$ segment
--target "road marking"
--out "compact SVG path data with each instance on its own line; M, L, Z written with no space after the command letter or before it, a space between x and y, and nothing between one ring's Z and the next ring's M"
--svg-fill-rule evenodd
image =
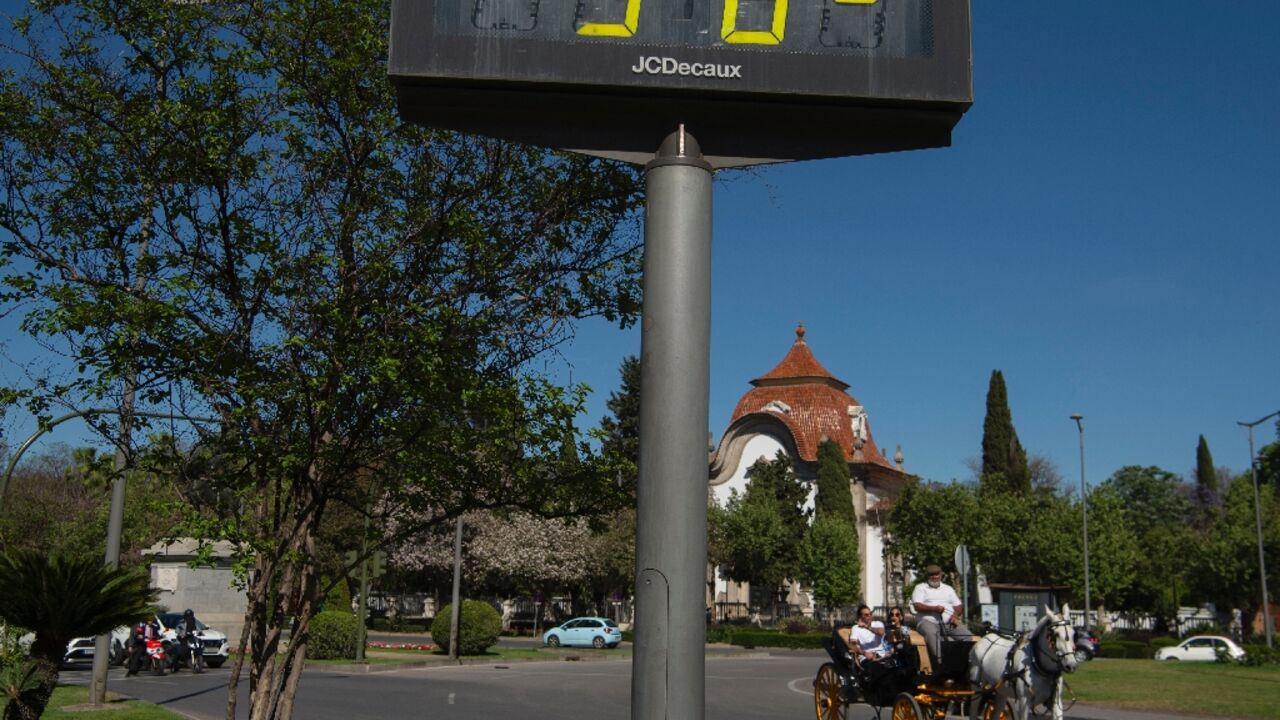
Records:
M790 691L805 695L811 695L813 692L813 682L812 678L804 677L795 679L789 682L787 686ZM797 683L804 683L807 685L802 689L801 687L797 687Z
M451 691L448 695L448 704L450 705L454 705L455 703L455 693Z

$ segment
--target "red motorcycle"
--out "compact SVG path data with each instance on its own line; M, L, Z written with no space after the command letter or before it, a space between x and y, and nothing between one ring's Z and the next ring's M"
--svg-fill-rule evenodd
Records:
M147 655L147 662L151 672L154 675L163 675L166 669L169 665L168 650L168 643L160 639L147 639L145 647Z

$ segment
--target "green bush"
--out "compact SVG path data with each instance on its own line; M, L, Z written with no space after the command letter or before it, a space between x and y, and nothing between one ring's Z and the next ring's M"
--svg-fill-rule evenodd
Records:
M770 647L796 649L821 649L823 639L830 635L823 632L796 634L791 634L775 631L752 629L740 629L733 632L730 643L747 648L764 647Z
M428 620L421 618L408 619L398 618L394 623L388 618L382 617L380 618L370 618L367 624L370 629L378 631L411 632L426 632L430 629L430 624Z
M460 616L460 632L458 651L460 655L477 655L485 653L487 649L496 643L501 630L501 616L491 605L481 601L465 600L462 605ZM450 626L452 610L451 605L446 605L436 615L431 628L433 643L442 650L447 652L450 644Z
M706 626L705 637L705 643L711 643L732 644L733 626L725 624L712 624Z
M1162 648L1175 646L1180 643L1180 639L1174 637L1162 636L1158 636L1153 638L1152 638L1149 644L1153 651L1158 650Z
M307 656L316 659L355 659L357 651L357 620L349 610L343 611L326 611L317 614L311 621L307 643Z
M1263 644L1246 644L1241 647L1246 653L1245 657L1240 660L1241 664L1251 666L1280 665L1280 649L1274 648L1270 648Z
M1154 657L1154 649L1145 642L1117 639L1109 642L1103 641L1099 653L1099 657L1130 659L1149 659Z

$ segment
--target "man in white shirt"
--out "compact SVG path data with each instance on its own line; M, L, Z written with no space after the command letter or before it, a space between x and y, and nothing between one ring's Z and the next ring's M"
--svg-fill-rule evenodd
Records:
M925 571L926 581L916 585L912 594L912 605L917 615L917 630L921 633L935 669L940 666L942 638L969 639L972 635L960 618L962 609L961 602L953 587L941 582L942 570L938 565L928 565Z
M860 605L857 612L857 620L850 630L849 649L852 654L857 655L869 660L878 660L882 651L884 627L881 623L878 634L873 626L877 624L873 619L871 609L865 605Z

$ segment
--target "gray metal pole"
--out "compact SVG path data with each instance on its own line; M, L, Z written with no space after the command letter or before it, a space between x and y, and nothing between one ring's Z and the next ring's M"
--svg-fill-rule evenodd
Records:
M642 326L639 471L637 491L636 604L632 702L632 720L702 720L705 713L705 601L708 458L706 435L708 427L712 173L695 140L681 127L664 140L647 170Z
M366 662L367 627L368 609L367 605L369 582L369 560L367 556L367 527L366 530L366 538L362 543L358 597L356 662Z
M1247 428L1249 445L1251 470L1255 503L1255 515L1259 561L1263 624L1265 638L1268 648L1273 647L1273 630L1269 604L1262 523L1260 505L1259 482L1257 472L1257 461L1254 444L1253 433L1253 427L1279 415L1279 411L1251 423L1238 422L1238 424Z
M450 619L449 657L454 660L459 660L460 608L461 565L463 526L463 518L459 515L456 526L454 554L454 569L452 591L452 601Z
M1088 508L1085 472L1084 432L1082 422L1083 415L1076 414L1071 416L1078 426L1080 455L1081 497L1083 524L1084 591L1085 599L1084 628L1086 636L1089 635L1091 626L1090 619L1091 606L1088 531Z

